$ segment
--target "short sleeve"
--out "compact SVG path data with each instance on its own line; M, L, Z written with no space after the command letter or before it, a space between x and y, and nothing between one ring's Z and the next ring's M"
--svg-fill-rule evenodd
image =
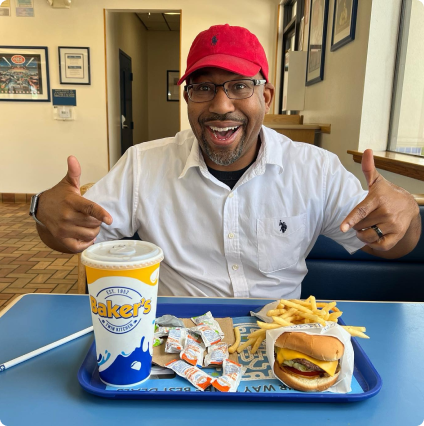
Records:
M126 152L109 172L109 173L94 185L85 193L84 197L96 203L105 209L113 217L113 223L110 225L102 224L100 232L96 239L96 243L105 241L122 239L124 237L132 237L136 231L134 220L136 208L136 194L138 186L136 181L137 175L137 152L135 147L131 147Z
M324 220L321 234L327 236L343 246L351 255L365 244L356 237L356 231L352 229L345 233L340 231L340 226L342 222L355 206L359 204L367 195L367 191L363 190L359 181L354 175L345 169L336 155L326 151L328 165L325 176L325 180L324 191L325 191Z

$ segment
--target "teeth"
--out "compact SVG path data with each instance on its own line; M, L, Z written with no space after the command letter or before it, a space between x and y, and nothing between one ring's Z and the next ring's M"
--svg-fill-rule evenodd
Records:
M234 130L238 128L240 126L229 127L221 128L219 127L209 126L211 130L221 132L226 132L230 130Z

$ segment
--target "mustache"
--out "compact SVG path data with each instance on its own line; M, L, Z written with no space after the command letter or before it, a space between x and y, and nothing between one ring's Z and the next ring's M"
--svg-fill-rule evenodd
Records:
M233 116L229 113L225 113L227 114L211 114L206 117L200 118L199 119L199 123L203 126L205 122L212 121L235 121L241 123L242 125L246 125L248 120L246 118L242 118L234 116Z

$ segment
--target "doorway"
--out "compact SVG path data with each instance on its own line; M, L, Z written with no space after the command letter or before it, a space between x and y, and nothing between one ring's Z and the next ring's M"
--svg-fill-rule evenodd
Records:
M169 71L176 72L176 76L180 76L180 11L156 11L114 10L105 12L106 64L107 106L109 161L111 168L129 147L148 141L174 136L180 129L180 100L175 98L175 94L179 97L179 89L171 88L176 78L169 79ZM167 96L171 89L174 96Z
M120 85L120 103L121 125L121 155L123 155L127 149L133 145L133 129L134 129L132 105L132 83L133 79L131 57L120 49L119 50Z

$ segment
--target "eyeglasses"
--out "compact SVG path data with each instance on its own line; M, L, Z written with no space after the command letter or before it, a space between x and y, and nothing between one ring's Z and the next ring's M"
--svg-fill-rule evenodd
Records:
M207 102L213 100L217 92L217 87L222 87L225 93L229 99L237 99L237 100L249 98L253 95L255 86L266 84L266 80L246 79L241 79L239 80L233 80L227 81L222 84L216 84L209 82L185 85L184 89L187 93L189 98L192 102L198 103Z

